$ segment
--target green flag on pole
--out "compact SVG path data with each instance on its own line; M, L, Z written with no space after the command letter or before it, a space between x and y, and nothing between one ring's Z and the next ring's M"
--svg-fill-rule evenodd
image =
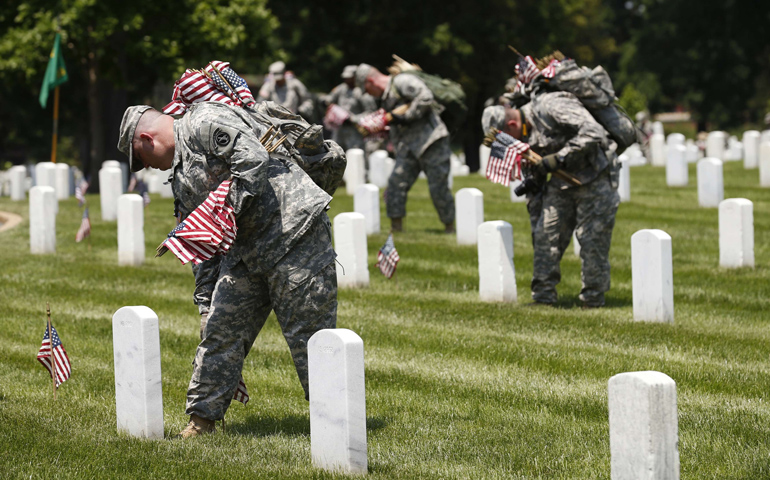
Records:
M39 100L42 108L46 107L48 98L50 91L67 81L68 77L60 45L60 34L57 32L54 42L41 89Z

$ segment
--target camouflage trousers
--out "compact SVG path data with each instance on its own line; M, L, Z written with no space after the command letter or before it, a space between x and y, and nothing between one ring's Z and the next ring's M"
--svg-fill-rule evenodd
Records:
M291 353L300 382L308 399L307 343L312 335L321 329L336 328L337 298L337 284L328 218L324 214L290 252L265 274L255 274L249 271L242 260L231 266L224 262L212 297L211 306L201 342L197 349L192 378L188 387L186 415L195 414L205 419L216 420L223 418L237 388L245 358L271 311L275 311L280 326Z
M560 261L570 242L573 230L581 246L582 284L580 298L586 305L599 306L604 305L604 293L610 289L610 271L609 254L612 232L619 203L619 195L613 187L608 174L602 174L593 181L583 186L560 190L547 185L542 204L542 212L533 233L534 249L534 269L531 287L533 299L538 302L553 303L557 300L556 286L561 280Z
M386 209L388 218L402 218L406 216L406 208L407 194L419 176L420 171L424 171L428 180L429 192L440 219L445 224L453 224L455 217L455 208L453 196L448 186L448 178L450 171L450 157L451 153L448 136L436 141L418 158L409 149L404 149L407 155L396 155L395 166L388 182Z

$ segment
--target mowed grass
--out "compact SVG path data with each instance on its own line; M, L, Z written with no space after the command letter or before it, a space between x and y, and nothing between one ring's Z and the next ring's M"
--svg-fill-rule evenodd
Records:
M340 291L338 326L356 331L365 343L369 477L374 478L610 478L607 380L616 373L657 369L677 381L681 478L770 478L770 317L770 190L758 188L758 171L745 171L739 161L725 164L725 198L744 197L754 201L756 269L719 269L718 210L698 208L695 167L690 168L690 188L666 188L664 169L638 166L631 170L632 202L621 204L611 246L612 284L605 309L586 311L579 309L580 263L570 247L563 260L558 308L528 309L533 249L525 205L510 203L508 190L475 175L455 179L453 188L476 187L485 193L485 219L508 221L513 225L518 304L491 304L478 301L477 247L456 245L455 237L442 234L423 179L410 191L405 232L394 236L401 259L396 280L385 280L373 266L387 232L368 237L371 283L366 289ZM74 198L61 203L57 221L57 255L29 255L27 203L0 199L0 210L18 213L26 219L18 228L0 234L0 302L3 318L0 337L0 478L340 478L311 466L308 408L276 320L270 318L245 363L244 374L252 399L246 408L235 402L228 413L228 432L190 441L170 439L186 424L183 405L198 337L198 311L192 303L192 273L170 255L154 260L154 248L174 225L171 201L156 197L145 211L146 263L141 268L117 267L116 224L100 221L99 197L91 194L92 248L73 242L81 215ZM111 315L125 305L148 305L160 318L166 440L138 440L116 432ZM630 236L642 228L660 228L672 236L675 295L675 324L635 323L632 318ZM51 303L53 318L73 363L73 377L60 388L58 401L53 402L50 378L34 358L44 331L46 301ZM353 209L353 201L342 188L333 201L330 216Z

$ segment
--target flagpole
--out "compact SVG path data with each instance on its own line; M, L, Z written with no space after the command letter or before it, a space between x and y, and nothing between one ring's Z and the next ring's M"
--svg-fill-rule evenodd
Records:
M52 329L50 305L47 301L47 324L49 341L50 355L50 359L52 366L52 380L54 400L55 402L57 397L56 378L56 364L53 350Z
M59 86L55 86L54 95L53 126L52 150L51 157L51 162L56 163L57 144L58 128L59 106Z

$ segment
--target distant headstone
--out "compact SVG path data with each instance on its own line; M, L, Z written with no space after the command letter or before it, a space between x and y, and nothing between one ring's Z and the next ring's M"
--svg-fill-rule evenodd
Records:
M369 156L369 178L370 182L380 188L386 188L387 186L389 177L392 169L389 168L388 159L389 159L388 152L384 150L377 150Z
M668 187L673 187L688 186L688 164L685 157L686 149L683 145L675 145L667 150L666 177Z
M674 319L673 278L671 237L662 230L652 229L637 231L631 238L633 301L634 320L673 323Z
M160 191L159 191L161 198L173 198L173 193L172 182L168 181L167 172L158 172L158 176L160 177L160 181L159 186Z
M30 253L37 254L55 253L56 249L56 206L58 202L54 188L49 186L35 186L30 191L29 213L30 219Z
M310 413L311 454L313 465L326 470L353 473L366 473L368 468L367 453L366 408L363 340L355 333L347 329L323 329L314 334L308 342L308 362Z
M52 162L40 162L35 165L35 186L48 186L56 189L56 164Z
M723 160L725 156L725 152L726 136L725 132L719 131L713 131L708 134L706 146L706 156L712 158Z
M334 219L334 248L338 255L336 265L338 286L342 288L351 287L364 287L369 285L369 277L367 251L366 224L365 217L359 213L350 212L338 214Z
M770 129L768 129L763 131L762 131L760 135L760 143L769 142L770 142Z
M122 174L119 167L109 166L103 168L99 171L100 199L102 218L105 221L113 221L117 220L117 199L122 193L121 183L122 181Z
M727 148L724 159L726 161L740 161L743 157L743 146L741 142L735 136L731 136L728 140Z
M119 168L121 168L122 178L122 184L121 186L124 193L127 191L128 183L129 185L130 174L127 162L119 162Z
M579 258L581 253L581 246L578 239L577 240L576 232L573 231L572 237L573 251L574 255Z
M680 133L672 133L667 136L667 147L670 147L678 145L685 146L686 139L684 135Z
M719 230L720 266L729 268L750 267L755 267L754 247L753 203L749 200L744 198L733 198L722 201L719 205Z
M686 151L686 159L688 163L694 163L698 161L700 156L698 147L692 139L688 139L685 145Z
M359 185L365 184L365 175L366 175L364 159L364 151L354 147L346 152L347 164L345 172L347 194L353 196Z
M367 235L375 234L380 232L380 212L379 189L376 185L370 184L363 184L358 187L354 196L354 211L364 215Z
M664 129L663 124L659 121L654 121L652 125L653 134L657 134L664 135Z
M484 177L486 176L486 170L489 158L491 151L490 147L482 144L479 148L479 157L480 165L479 174Z
M753 169L758 167L759 161L760 131L750 130L745 132L744 133L742 139L744 150L744 169Z
M148 189L148 193L153 194L159 194L161 191L162 180L161 175L159 171L155 169L149 169L145 175L145 180Z
M159 323L157 315L147 306L128 306L119 309L112 317L117 425L118 431L124 431L134 437L153 438L163 438L164 430Z
M698 197L700 207L717 208L724 197L723 169L723 165L722 161L712 158L704 158L698 162L697 167Z
M113 167L120 168L120 162L116 160L107 160L102 162L102 167L100 168Z
M10 196L12 201L21 201L26 199L26 194L25 183L27 176L26 177L27 172L25 166L14 166L9 169L10 189Z
M620 199L620 202L629 202L631 197L630 184L630 158L626 155L622 153L619 157L620 166L618 184L618 191Z
M770 141L766 142L762 142L760 145L759 164L760 186L763 187L770 187Z
M458 191L455 198L457 242L460 245L472 245L477 243L478 227L484 222L484 216L483 193L479 190L475 188L463 188Z
M143 264L145 254L144 231L144 204L142 196L137 194L123 194L117 199L118 215L118 265L138 266Z
M70 188L70 169L68 165L59 163L55 164L56 172L55 171L56 179L56 189L57 199L62 200L69 198Z
M679 480L680 464L678 448L678 428L676 384L670 377L660 372L649 371L623 373L613 376L608 383L608 403L610 431L611 473L611 480Z
M666 156L665 137L661 134L653 134L650 138L649 145L652 166L666 166Z
M515 276L512 226L506 221L489 221L481 224L478 229L479 292L480 290L480 300L490 302L517 302L517 292Z
M511 202L518 203L526 203L527 201L526 195L517 196L515 193L515 189L524 181L515 179L511 181L509 186L510 190L510 196Z

